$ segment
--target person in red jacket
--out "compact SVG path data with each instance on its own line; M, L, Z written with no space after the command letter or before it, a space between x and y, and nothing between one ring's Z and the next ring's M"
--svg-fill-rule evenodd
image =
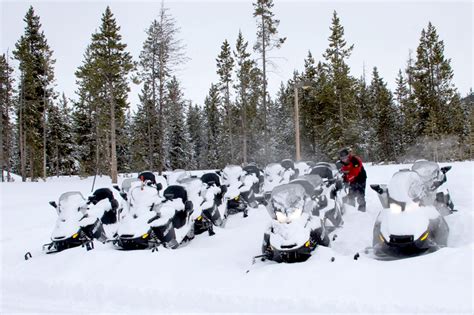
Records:
M348 198L350 204L355 205L355 198L358 204L358 210L362 212L366 212L365 192L366 182L367 176L360 157L352 155L349 149L343 149L339 152L340 162L342 166L340 170L344 174L343 177L344 181L349 184L349 191Z

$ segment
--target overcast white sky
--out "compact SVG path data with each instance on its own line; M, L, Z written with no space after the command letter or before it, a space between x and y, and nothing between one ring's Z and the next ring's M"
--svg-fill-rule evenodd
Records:
M472 75L473 71L473 6L471 1L364 1L290 1L274 0L274 14L280 21L279 34L288 38L282 49L272 52L278 67L269 77L270 94L274 97L281 81L286 82L295 69L301 70L309 49L317 61L323 59L322 55L328 45L332 12L336 10L345 29L345 37L348 43L356 45L349 61L352 75L360 77L365 66L368 81L373 67L377 66L381 75L392 89L399 68L404 69L410 48L415 53L421 31L430 21L436 26L439 36L445 43L445 56L451 59L451 64L454 71L454 83L464 97L473 85ZM57 91L66 93L67 97L76 98L75 71L82 63L84 50L90 42L91 35L99 26L102 13L109 4L121 28L122 40L137 61L145 36L145 30L159 12L161 1L1 1L1 53L12 51L16 42L24 32L25 24L23 20L29 6L33 5L41 20L42 28L57 61L55 68ZM169 1L164 2L182 30L179 36L187 46L186 53L190 59L177 74L184 88L185 98L202 105L211 83L217 82L215 57L219 54L222 42L227 39L233 48L240 28L251 47L255 41L256 23L253 17L252 1ZM139 87L133 85L129 100L133 108L138 101Z

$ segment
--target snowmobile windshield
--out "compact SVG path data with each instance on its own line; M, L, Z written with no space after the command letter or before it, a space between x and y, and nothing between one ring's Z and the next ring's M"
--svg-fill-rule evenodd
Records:
M185 187L188 196L193 195L200 195L201 191L203 187L203 182L198 178L187 178L179 182Z
M427 184L431 185L432 182L436 180L442 180L442 174L440 171L439 165L436 162L424 160L419 160L414 163L412 167L412 171L415 171L421 178L424 183Z
M281 185L274 188L271 195L271 203L273 211L282 213L288 215L296 211L302 211L304 207L304 201L306 193L304 187L298 184L293 184L289 184Z
M416 202L420 200L424 197L424 186L422 181L420 177L416 172L407 170L403 170L398 172L393 175L388 187L389 198L402 203Z
M186 171L181 169L178 169L168 174L167 181L168 179L168 185L175 185L179 183L179 181L187 177L189 177L189 175Z
M280 164L276 163L272 163L268 165L267 165L265 169L265 177L269 179L271 179L280 176L281 172L283 171L283 167Z
M148 210L152 210L152 206L157 205L160 201L159 197L158 192L155 187L149 186L144 185L143 188L141 185L133 187L130 193L131 198L130 203L132 208L136 210L143 209Z
M333 171L331 167L327 165L315 165L317 166L313 167L310 173L312 175L317 175L325 179L333 179Z
M134 183L138 183L139 181L139 179L137 178L126 178L128 179L124 179L122 183L122 191L127 193L129 192L131 188Z
M224 184L229 185L238 182L243 172L242 168L240 166L234 165L227 165L223 170L222 174L223 182Z
M77 212L81 209L86 207L86 201L82 194L80 192L76 191L71 191L73 192L67 192L62 194L59 199L58 212L63 214L69 212Z

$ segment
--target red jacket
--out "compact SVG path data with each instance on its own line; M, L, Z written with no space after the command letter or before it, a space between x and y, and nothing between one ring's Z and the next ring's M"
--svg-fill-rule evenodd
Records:
M359 157L355 156L349 155L349 159L347 163L343 163L341 170L345 175L344 176L344 180L349 183L351 184L357 181L358 182L365 181L366 179L366 173L364 169L362 164L362 160Z

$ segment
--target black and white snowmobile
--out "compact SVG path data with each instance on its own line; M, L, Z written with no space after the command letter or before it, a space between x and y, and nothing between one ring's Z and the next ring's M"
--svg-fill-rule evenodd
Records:
M179 247L187 243L194 238L194 223L191 217L193 210L193 203L188 199L186 190L183 186L177 185L170 185L165 189L164 194L165 200L158 205L158 207L153 207L155 214L148 222L150 224L151 232L151 237L157 244L155 247L159 245L174 249Z
M105 188L100 188L95 190L93 194L89 196L87 201L88 207L87 213L96 217L100 218L101 222L105 225L114 224L118 222L120 213L128 208L128 204L127 203L120 193L120 192L115 189Z
M234 165L227 165L222 172L222 184L227 186L223 201L227 204L227 210L228 214L234 214L242 212L244 217L248 217L248 207L256 207L257 203L255 197L252 187L258 179L253 174L247 175L240 166Z
M145 179L133 182L131 187L128 192L128 211L123 212L114 238L113 243L123 249L146 249L155 247L157 243L151 236L151 228L148 221L156 215L156 209L164 199L158 194L162 187L160 183L156 184L156 181Z
M258 202L262 202L264 197L263 196L262 191L264 180L264 178L263 171L255 165L254 164L250 164L242 168L244 172L247 176L253 176L258 180L252 180L253 184L251 188L253 190L255 197Z
M43 250L47 253L58 252L70 248L81 246L85 246L88 250L93 248L93 240L96 239L105 242L107 238L100 218L88 212L88 208L87 201L79 191L72 191L61 194L58 203L52 200L49 204L56 209L58 216L56 223L51 236L52 243L43 245Z
M201 176L201 181L205 184L205 188L202 194L204 199L201 206L202 210L201 218L198 216L195 222L195 230L200 230L204 231L210 222L213 226L224 227L228 216L228 207L222 203L227 186L221 186L219 176L215 173L206 173ZM200 233L195 231L195 235Z
M391 259L407 257L425 252L430 252L446 246L449 232L449 228L444 218L432 204L423 204L428 192L418 173L408 170L401 170L394 174L388 185L371 185L371 188L377 192L383 208L376 220L373 232L373 251L378 259Z
M291 183L278 186L273 189L270 200L267 206L268 212L272 220L264 236L262 247L262 255L254 257L257 258L267 259L279 262L299 262L307 260L311 255L311 253L318 245L329 246L329 239L322 219L311 214L316 205L309 192L313 190L314 186L307 181L300 179Z
M446 186L447 178L446 174L451 168L451 166L447 166L440 168L437 162L423 160L419 160L414 163L411 170L417 172L424 184L427 191L426 199L424 203L434 205L442 215L448 215L456 211L448 190Z
M345 212L345 208L344 199L347 194L341 176L337 176L334 166L328 163L320 162L315 165L310 171L310 175L318 175L322 180L321 185L315 189L320 190L320 192L316 198L318 204L317 211L323 213L325 217L330 221L334 228L342 226L344 222L342 216Z

